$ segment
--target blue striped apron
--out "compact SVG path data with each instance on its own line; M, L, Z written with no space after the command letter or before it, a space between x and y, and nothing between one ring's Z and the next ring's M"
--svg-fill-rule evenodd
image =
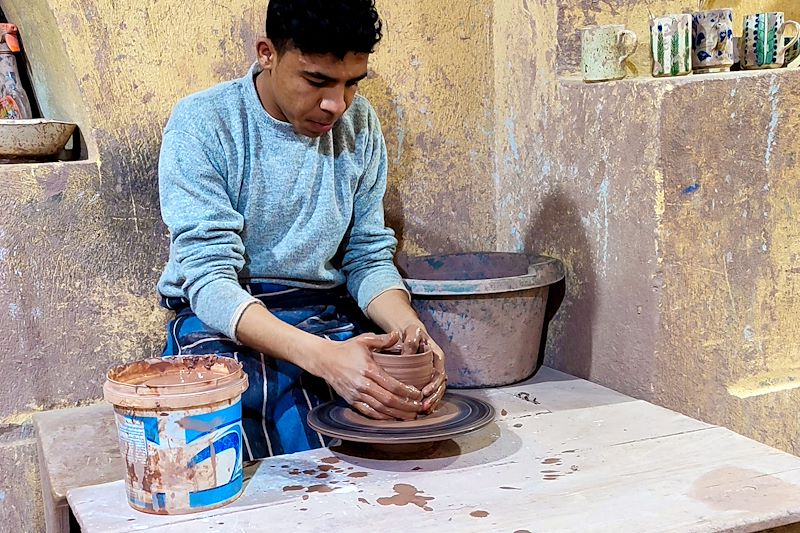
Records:
M325 381L288 362L271 358L236 342L209 328L196 317L185 298L162 298L162 306L175 311L175 318L168 323L167 338L163 356L214 354L232 357L241 362L249 380L249 387L242 397L245 460L249 460L323 447L329 443L329 439L309 427L306 418L310 409L337 396ZM368 321L343 286L328 290L294 288L277 284L253 283L242 286L261 301L279 319L304 331L335 341L343 341L366 331L376 331L375 326Z

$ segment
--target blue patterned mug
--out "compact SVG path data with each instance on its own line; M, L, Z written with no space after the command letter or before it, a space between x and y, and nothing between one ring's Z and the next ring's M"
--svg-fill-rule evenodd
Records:
M717 9L711 10L694 12L692 16L692 34L693 38L692 63L694 72L722 72L729 71L735 60L735 51L733 39L733 9Z

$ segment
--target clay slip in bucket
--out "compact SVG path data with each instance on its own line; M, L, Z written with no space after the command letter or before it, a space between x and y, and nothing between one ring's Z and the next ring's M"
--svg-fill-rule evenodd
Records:
M202 511L222 506L234 500L241 494L243 485L242 454L241 394L247 389L248 381L240 363L231 358L208 355L145 360L115 367L108 372L104 388L105 399L114 405L121 452L127 466L126 485L129 504L135 509L156 514L181 514Z

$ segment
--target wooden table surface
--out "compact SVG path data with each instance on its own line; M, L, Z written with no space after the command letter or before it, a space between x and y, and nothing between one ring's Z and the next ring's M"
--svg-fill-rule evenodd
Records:
M128 507L123 481L69 490L68 501L85 533L134 531L175 532L365 531L548 532L752 532L800 522L800 459L716 426L710 425L545 367L532 379L517 386L460 392L488 400L497 410L496 420L486 428L400 459L366 446L344 445L267 459L245 468L248 481L243 496L224 508L191 515L162 517L140 513Z

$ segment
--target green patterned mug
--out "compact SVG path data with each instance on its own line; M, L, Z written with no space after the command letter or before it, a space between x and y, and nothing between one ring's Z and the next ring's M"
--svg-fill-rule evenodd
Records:
M784 47L786 48L785 55L784 66L787 66L800 56L800 40L795 39L795 41L793 37L784 37Z
M741 42L740 61L743 69L756 69L779 68L784 66L785 54L797 41L800 34L800 24L794 21L784 21L784 12L753 13L744 17L743 34ZM795 27L796 34L788 43L784 45L784 32L787 26Z
M692 44L691 40L692 26L692 16L688 14L675 14L652 18L650 21L653 62L652 74L656 77L677 76L688 74L692 72Z

